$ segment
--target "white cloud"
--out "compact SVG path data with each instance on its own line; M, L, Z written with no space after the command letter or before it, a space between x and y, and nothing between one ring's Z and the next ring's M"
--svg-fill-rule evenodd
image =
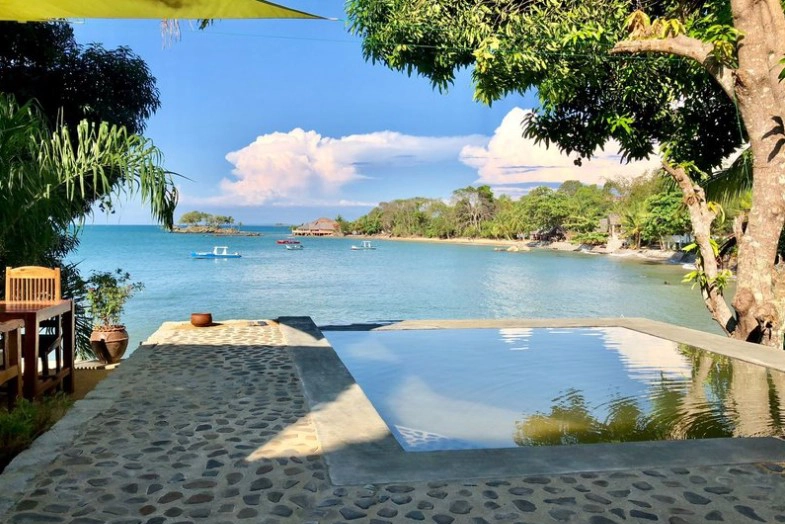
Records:
M478 170L478 183L493 185L503 185L538 182L543 183L550 182L559 183L569 180L577 180L589 184L602 184L608 179L619 176L632 177L641 175L644 170L658 167L660 163L657 158L622 165L618 151L618 144L612 141L607 144L605 150L597 150L592 160L583 160L581 167L574 165L573 159L559 152L557 147L546 148L544 144L536 145L532 139L523 138L521 123L528 112L519 108L515 108L507 114L487 145L467 145L460 151L460 160L465 164Z
M274 202L270 205L277 207L367 207L372 208L377 206L380 202L361 201L342 199L335 200L315 199L300 199L296 200L287 200L278 202Z
M533 189L536 187L540 187L536 184L532 184L524 187L516 186L490 186L495 196L506 195L510 197L514 200L518 199L528 194Z
M287 199L273 200L266 203L266 205L283 208L296 207L314 207L337 208L365 207L370 208L376 207L379 203L378 201L369 201L355 200L340 198L329 199L319 198L297 198L295 199ZM252 205L254 204L238 204L234 195L223 194L218 196L207 197L193 196L181 192L178 204L184 206L212 206L229 205L233 206Z
M522 138L521 123L528 111L516 107L506 115L492 137L477 135L453 136L414 136L391 131L381 131L337 137L324 136L313 130L294 129L288 132L275 132L258 136L253 142L226 155L226 159L234 166L230 176L223 178L212 196L204 197L189 196L181 192L181 204L212 206L280 206L373 207L376 203L352 198L345 187L359 180L385 176L417 167L419 172L428 172L421 167L434 166L433 173L443 172L446 165L461 163L477 170L477 182L491 185L499 193L518 198L541 183L558 183L575 178L586 183L602 183L607 178L619 176L639 176L644 170L658 166L657 159L624 165L619 163L619 155L599 151L595 159L583 162L583 167L576 167L570 157L561 154L556 147L535 146L532 140ZM376 199L385 200L386 195L371 193ZM412 187L411 194L417 194L418 188ZM616 150L610 143L607 151Z
M338 201L347 206L369 204L360 202L351 202L338 197L339 190L347 184L367 177L362 171L372 167L401 167L456 159L460 150L467 145L479 145L487 142L487 138L479 135L447 137L421 137L386 131L346 136L339 138L325 137L314 131L307 131L297 128L287 133L277 132L259 136L253 143L226 155L226 159L233 164L232 177L221 180L219 196L205 199L205 203L241 205L249 206L270 203L278 205L306 205L310 202Z

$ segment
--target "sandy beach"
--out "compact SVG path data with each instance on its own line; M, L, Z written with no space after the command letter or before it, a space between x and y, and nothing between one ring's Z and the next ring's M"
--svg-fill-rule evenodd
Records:
M440 243L477 246L493 248L502 248L497 250L507 252L525 252L537 249L583 253L593 255L601 254L619 257L628 257L645 261L678 264L688 262L689 256L680 251L645 249L622 249L610 250L604 247L580 245L567 242L539 242L527 240L491 239L457 237L448 239L416 237L406 237L359 236L355 237L380 241L423 242L436 244Z

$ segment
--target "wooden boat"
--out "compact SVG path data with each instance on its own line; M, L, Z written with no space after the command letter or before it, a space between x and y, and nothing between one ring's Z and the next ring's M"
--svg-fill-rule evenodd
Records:
M212 252L192 252L191 255L192 258L204 259L225 258L241 258L241 256L238 252L230 253L228 251L228 246L215 246Z

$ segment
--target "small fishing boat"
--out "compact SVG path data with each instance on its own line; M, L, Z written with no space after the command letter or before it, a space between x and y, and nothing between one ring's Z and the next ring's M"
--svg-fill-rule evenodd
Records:
M351 248L353 250L374 250L377 248L371 244L371 241L365 240L366 241L362 241L362 245L360 246L352 245Z
M278 244L283 244L290 245L288 244L295 245L300 244L300 241L293 239L288 238L286 239L280 239L275 242Z
M228 246L215 246L211 252L192 252L191 255L192 258L206 259L223 258L241 258L241 256L238 252L230 253L228 251Z
M286 250L302 250L304 246L302 244L298 243L296 244L286 244L285 246Z

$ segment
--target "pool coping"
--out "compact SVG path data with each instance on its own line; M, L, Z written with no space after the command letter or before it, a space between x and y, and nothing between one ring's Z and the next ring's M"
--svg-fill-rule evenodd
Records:
M337 485L464 479L499 478L525 475L552 474L671 467L702 466L785 461L785 441L777 438L728 438L697 440L572 445L568 446L417 452L404 451L341 361L321 331L309 317L279 317L278 321L302 383L332 482ZM567 319L444 320L416 320L364 325L341 326L340 329L406 330L418 329L621 327L686 344L751 363L785 371L785 353L687 328L641 318L571 318Z

